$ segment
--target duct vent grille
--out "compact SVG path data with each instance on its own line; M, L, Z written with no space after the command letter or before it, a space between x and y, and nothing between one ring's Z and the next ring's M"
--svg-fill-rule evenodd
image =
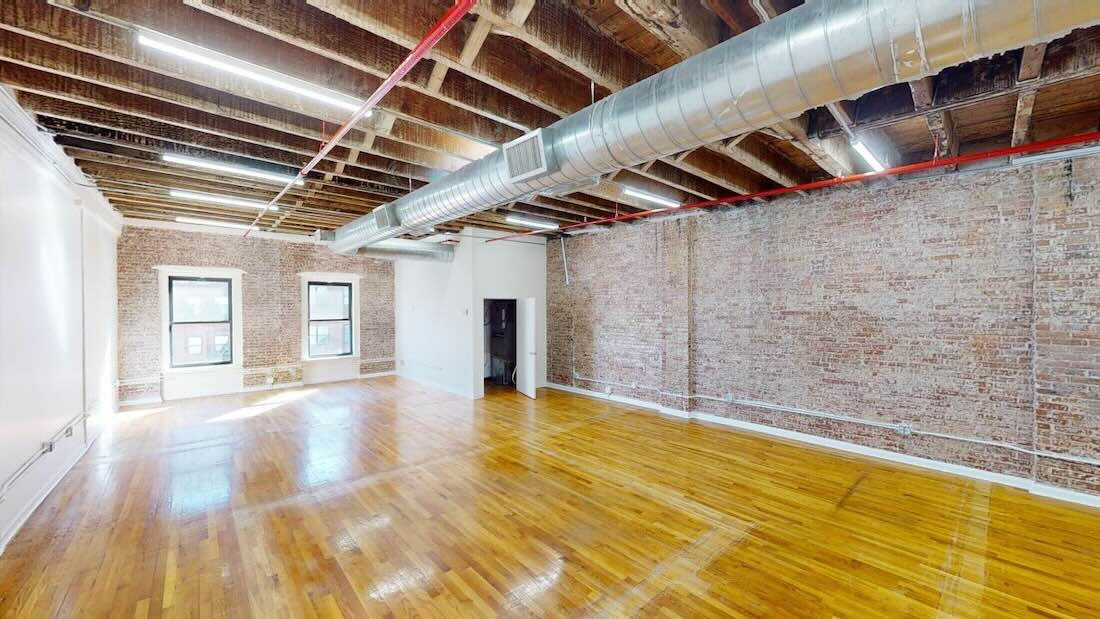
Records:
M509 180L514 182L531 178L542 174L548 171L548 164L545 152L542 133L540 128L504 145L503 150Z

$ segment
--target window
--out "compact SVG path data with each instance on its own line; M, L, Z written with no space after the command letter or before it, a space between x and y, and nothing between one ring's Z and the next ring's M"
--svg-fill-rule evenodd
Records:
M171 367L185 367L232 364L231 279L168 276L168 294L170 363Z
M308 309L308 356L312 358L323 357L345 356L353 354L352 297L352 283L315 282L311 281L307 285Z

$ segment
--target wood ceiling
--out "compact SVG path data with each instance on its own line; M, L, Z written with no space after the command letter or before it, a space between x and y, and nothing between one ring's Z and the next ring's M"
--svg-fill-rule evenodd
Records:
M137 29L155 31L349 95L365 99L449 5L443 0L8 0L0 3L0 81L16 91L19 102L97 184L116 209L127 217L168 220L187 215L248 224L257 211L170 197L171 188L266 202L281 188L277 184L167 163L160 157L175 154L291 174L307 162L350 113L231 74L184 61L137 44ZM485 155L500 144L557 119L796 6L801 0L483 0L384 101L374 115L350 135L260 223L263 230L305 234L335 227ZM504 219L510 211L567 224L645 208L620 193L628 185L684 202L787 186L864 169L848 147L842 123L877 144L895 165L933 156L1097 129L1100 112L1100 29L1089 29L1054 42L953 68L934 78L886 88L763 130L618 172L595 186L561 197L538 197L460 219L439 228L455 230L465 223L502 230L518 230Z

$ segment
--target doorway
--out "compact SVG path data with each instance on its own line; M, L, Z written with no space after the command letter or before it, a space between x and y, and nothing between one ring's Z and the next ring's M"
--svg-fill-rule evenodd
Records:
M484 343L485 349L484 360L484 377L489 384L501 387L516 387L517 349L516 299L484 299Z
M535 298L530 298L516 299L484 299L484 357L483 378L489 387L514 389L532 399L536 397L536 374L537 358L535 329L536 325Z

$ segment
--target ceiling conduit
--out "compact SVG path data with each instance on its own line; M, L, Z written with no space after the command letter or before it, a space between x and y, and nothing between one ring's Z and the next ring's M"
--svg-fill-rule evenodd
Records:
M1100 0L808 0L805 4L600 101L540 131L545 172L516 174L515 166L506 165L502 149L337 229L332 249L345 254L375 242L621 169L664 157L793 118L810 109L841 100L851 100L872 90L933 75L948 67L1062 36L1073 29L1100 23Z

